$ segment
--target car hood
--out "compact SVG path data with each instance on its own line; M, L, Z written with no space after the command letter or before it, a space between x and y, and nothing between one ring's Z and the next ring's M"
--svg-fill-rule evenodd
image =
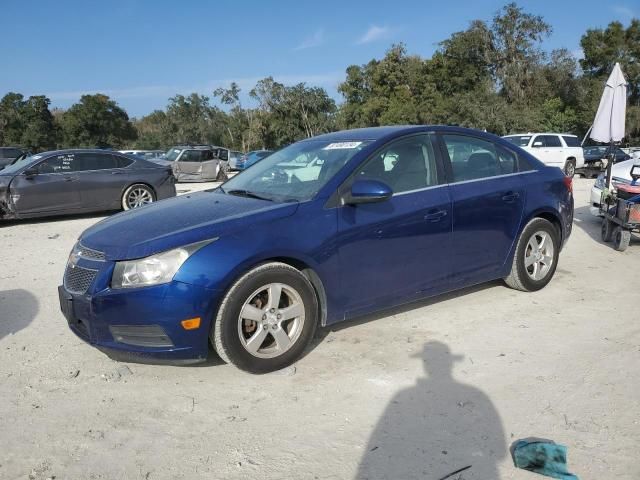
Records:
M625 161L619 162L613 165L611 169L612 177L623 179L631 181L631 170L634 165L640 165L640 159L631 159Z
M108 260L123 260L139 258L193 243L230 234L238 230L252 228L258 223L272 221L292 215L297 209L297 203L279 203L224 194L213 191L205 191L164 200L144 207L114 215L89 228L81 235L80 240L83 246L103 252Z

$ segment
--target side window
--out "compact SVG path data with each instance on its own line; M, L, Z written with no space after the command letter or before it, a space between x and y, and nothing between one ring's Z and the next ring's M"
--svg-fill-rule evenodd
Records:
M496 146L500 169L501 174L510 174L518 172L517 161L516 155L511 151L500 146Z
M186 150L180 158L179 161L182 162L201 162L201 152L196 150Z
M563 138L568 148L569 147L580 147L580 142L578 138L573 136L563 136Z
M82 170L103 170L116 168L116 163L115 159L111 154L105 153L82 153L76 154L76 158L81 161Z
M117 168L125 168L132 164L134 160L125 157L119 156L114 156L116 163Z
M545 139L546 136L542 135L537 135L533 140L531 144L532 147L537 148L541 148L546 146Z
M82 163L82 159L73 154L67 154L63 155L58 155L48 158L37 165L37 169L40 174L59 173L70 173L84 170Z
M491 177L503 174L502 169L502 164L498 158L494 144L490 142L469 136L459 135L443 135L442 137L445 143L451 164L453 173L453 181L456 182ZM506 159L505 164L510 163ZM508 169L508 164L504 166Z
M545 146L548 147L562 147L562 143L557 135L548 135L546 136L545 137Z
M435 158L431 141L429 135L418 135L394 142L369 160L356 173L355 179L372 179L381 181L390 186L394 193L400 193L424 188L438 184L438 179Z

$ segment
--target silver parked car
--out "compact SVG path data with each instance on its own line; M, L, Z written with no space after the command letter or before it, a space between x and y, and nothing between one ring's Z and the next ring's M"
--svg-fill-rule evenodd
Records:
M223 147L207 145L185 145L173 147L166 153L163 159L170 161L172 166L174 175L178 182L192 182L223 181L227 179L228 163L230 150Z

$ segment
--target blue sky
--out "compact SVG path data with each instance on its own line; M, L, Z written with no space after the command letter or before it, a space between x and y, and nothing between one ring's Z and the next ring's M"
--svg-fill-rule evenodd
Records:
M393 42L405 42L410 53L430 56L439 42L455 32L466 28L472 19L489 20L506 1L352 1L223 1L150 1L146 0L70 1L0 0L3 24L0 46L0 96L12 90L28 95L45 94L51 98L53 106L66 107L78 100L81 94L103 92L111 96L133 116L140 116L166 106L167 99L177 93L187 94L193 91L210 95L215 88L237 81L246 94L258 79L271 75L277 80L287 84L303 82L324 87L339 100L336 89L348 65L365 63L372 58L380 58ZM614 0L610 3L595 0L539 1L517 2L529 12L542 15L555 31L543 47L549 50L564 46L579 55L579 39L587 28L603 27L615 19L628 24L631 18L640 16L640 4L635 0Z

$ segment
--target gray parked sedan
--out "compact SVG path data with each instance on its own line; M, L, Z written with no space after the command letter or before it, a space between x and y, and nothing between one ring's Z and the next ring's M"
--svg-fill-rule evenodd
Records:
M47 152L27 157L0 171L0 218L24 218L120 209L128 210L176 195L175 181L170 168L157 165L147 160L110 151L81 149Z

